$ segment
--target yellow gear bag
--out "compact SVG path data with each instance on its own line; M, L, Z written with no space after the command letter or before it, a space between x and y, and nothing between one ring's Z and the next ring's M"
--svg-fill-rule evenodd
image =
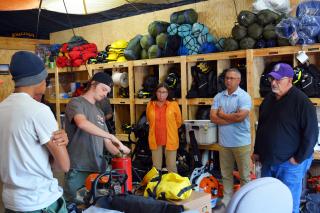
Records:
M161 172L160 174L153 177L147 185L146 190L145 188L144 195L145 197L149 197L149 196L157 199L166 200L183 200L189 198L192 192L192 187L193 187L188 177L183 177L176 173L172 173L164 174L162 176Z

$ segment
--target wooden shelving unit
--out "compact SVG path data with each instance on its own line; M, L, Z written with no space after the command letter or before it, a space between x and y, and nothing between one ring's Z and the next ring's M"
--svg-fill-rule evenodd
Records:
M255 124L257 120L257 108L261 103L263 99L259 93L259 83L260 77L267 63L274 61L283 60L289 61L295 66L297 65L296 54L301 50L305 51L310 57L311 62L320 65L320 61L318 59L320 55L320 44L305 46L294 46L244 50L206 54L187 56L140 60L117 63L118 62L103 64L92 64L75 69L65 68L67 69L56 69L48 71L55 76L57 86L59 82L59 75L87 70L89 78L95 72L102 71L115 72L113 71L128 72L129 84L129 98L122 98L117 95L117 88L114 88L114 94L110 101L115 107L116 135L123 140L127 140L128 136L121 129L121 124L126 123L135 124L151 99L141 99L137 98L137 93L142 87L142 83L146 76L152 74L157 76L160 83L164 80L170 68L175 67L180 74L181 84L181 98L176 99L181 107L183 120L194 120L197 107L202 106L210 106L213 102L213 98L199 98L187 99L186 95L191 86L192 80L191 71L191 67L198 62L205 61L215 61L218 76L224 69L229 68L233 61L240 60L245 60L246 64L247 74L246 78L247 82L247 91L252 97L253 108L250 114L252 141L254 141L255 133ZM68 103L68 99L47 99L51 103L55 103L57 107L57 115L60 115L60 104ZM219 150L219 144L211 145L199 145L200 149ZM316 106L320 107L320 98L312 98L310 99ZM315 157L320 160L320 154L316 153ZM59 94L59 87L56 87L56 94Z

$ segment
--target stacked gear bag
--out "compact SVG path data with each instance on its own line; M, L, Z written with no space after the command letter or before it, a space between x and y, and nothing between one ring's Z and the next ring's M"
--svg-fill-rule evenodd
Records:
M212 61L209 61L205 62L198 62L195 66L191 67L191 72L193 81L192 82L191 88L188 92L186 98L207 98L214 97L214 96L217 92L217 72L215 64L216 63Z
M208 27L201 23L197 23L198 15L193 9L189 9L185 10L172 13L170 19L171 24L167 29L168 34L171 36L178 36L181 38L182 42L178 51L178 55L191 55L196 54L216 52L222 50L216 45L217 39L213 35L209 33Z
M107 63L108 61L107 59L108 55L107 51L101 51L99 52L98 52L96 57L95 58L91 58L86 62L89 64L94 64Z
M124 40L117 40L110 45L106 47L107 54L108 54L107 58L106 58L108 62L122 62L126 61L126 58L124 56L124 51L127 46L128 46L128 42Z
M57 67L61 67L62 68L67 66L78 67L85 64L90 58L95 58L97 55L97 46L93 43L89 43L81 37L77 36L75 36L67 43L62 44L61 48L60 48L58 56L56 60L56 63Z
M302 44L302 45L307 44L311 44L319 42L320 36L320 1L305 1L298 4L296 11L296 17L289 17L281 21L276 27L276 31L278 35L284 38L289 40L291 45Z
M223 49L225 51L234 51L240 49L247 49L262 48L280 46L285 46L290 44L286 39L278 37L275 30L276 24L280 22L282 18L280 15L268 9L265 9L260 11L256 14L250 11L245 10L241 11L237 17L237 21L236 25L232 29L232 37L224 40Z
M170 17L170 23L162 21L154 21L148 25L148 34L144 35L137 35L129 41L128 47L124 50L124 55L127 60L150 59L152 58L167 57L179 55L188 55L221 51L222 48L218 45L216 45L217 41L209 32L209 29L203 24L197 23L198 15L196 11L191 9L175 12Z

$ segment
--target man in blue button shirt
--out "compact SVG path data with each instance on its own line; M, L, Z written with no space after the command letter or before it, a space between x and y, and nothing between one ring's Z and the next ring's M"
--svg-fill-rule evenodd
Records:
M239 87L241 79L241 73L235 68L229 68L225 75L225 83L226 89L215 96L211 109L210 118L212 122L218 125L219 141L221 148L219 153L221 170L224 189L223 192L224 196L222 201L223 205L227 206L233 193L233 177L234 163L236 162L239 172L241 185L247 184L250 180L250 160L251 140L250 127L249 114L251 107L251 98L249 94Z
M269 79L271 84L272 92L266 96L259 108L259 118L255 142L254 153L252 157L254 161L260 161L262 164L261 177L274 177L280 180L287 185L291 192L293 197L293 213L299 213L300 198L302 187L302 181L311 164L312 160L313 150L318 138L318 125L316 111L315 107L305 94L292 84L294 72L291 66L285 63L277 63L269 74Z

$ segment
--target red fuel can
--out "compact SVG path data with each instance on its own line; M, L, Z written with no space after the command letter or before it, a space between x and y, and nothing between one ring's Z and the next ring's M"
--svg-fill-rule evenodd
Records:
M131 158L129 157L122 157L120 158L113 158L111 162L112 168L113 170L117 170L118 173L122 174L126 173L128 177L126 183L126 187L128 191L132 191L132 165ZM121 190L124 191L124 189Z

